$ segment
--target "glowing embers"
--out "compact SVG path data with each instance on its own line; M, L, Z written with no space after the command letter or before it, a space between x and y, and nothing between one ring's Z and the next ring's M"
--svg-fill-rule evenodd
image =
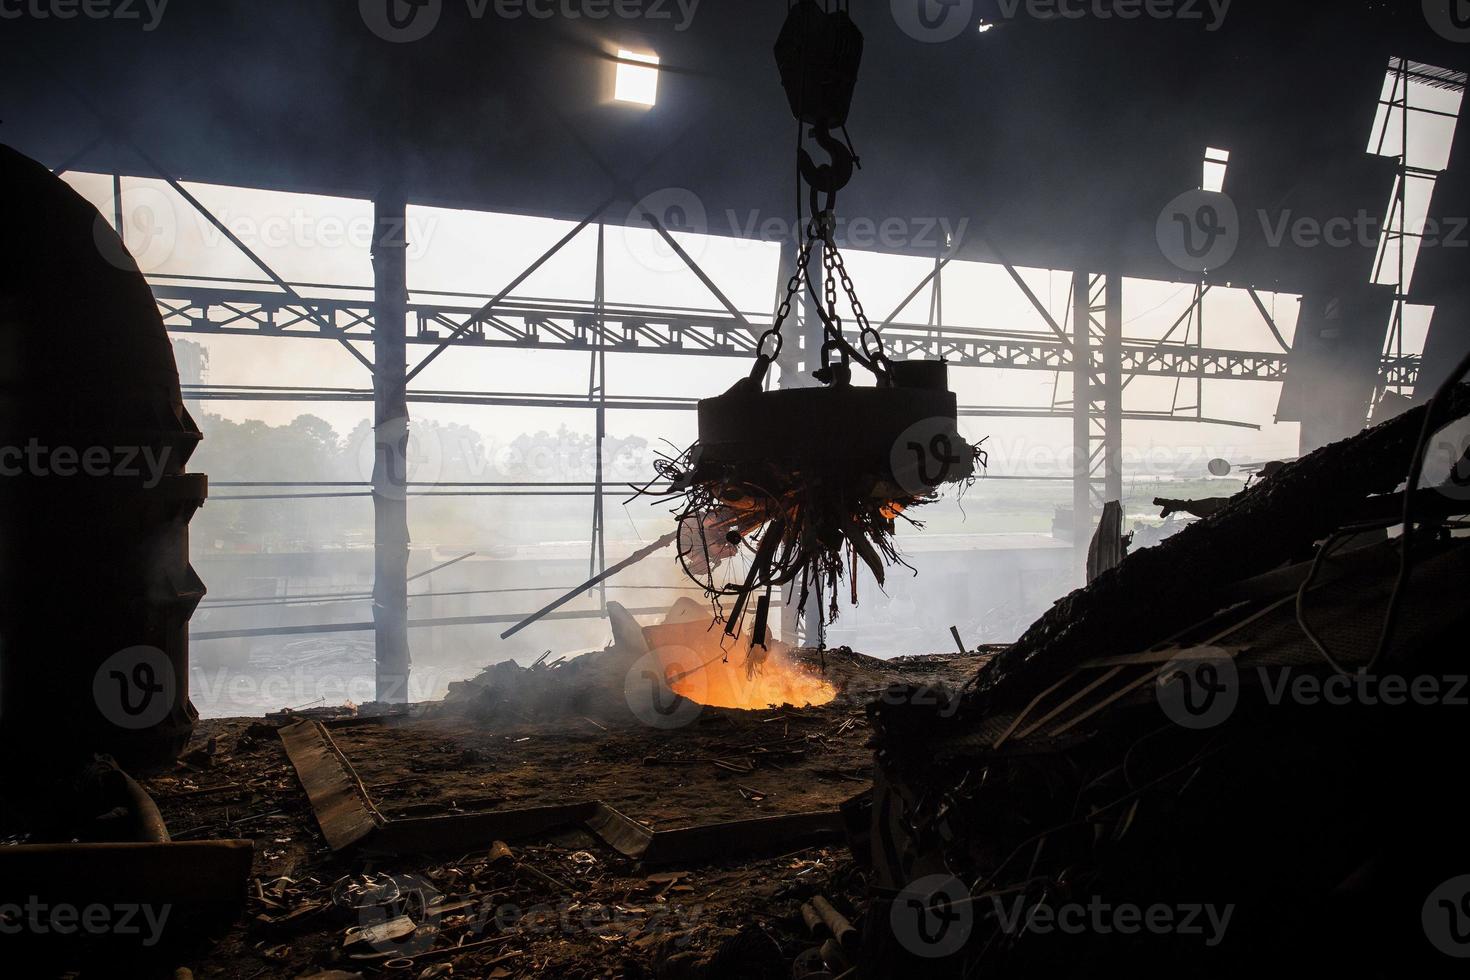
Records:
M658 658L670 690L692 701L706 706L757 710L784 705L800 707L827 704L837 695L833 685L795 662L782 644L770 639L766 648L751 643L749 636L729 637L709 617L708 612L689 600L681 600L663 625L644 627L644 635L653 654Z

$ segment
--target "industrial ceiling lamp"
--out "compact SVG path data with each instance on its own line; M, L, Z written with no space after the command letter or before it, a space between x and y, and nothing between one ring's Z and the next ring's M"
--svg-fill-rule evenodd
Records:
M832 162L818 166L804 147L799 152L799 169L809 193L810 215L798 262L772 326L762 335L753 371L723 395L699 402L699 442L678 458L661 460L657 467L679 502L679 560L686 573L710 595L731 636L739 635L747 614L753 613L753 646L763 646L774 588L792 584L803 611L811 594L817 595L818 631L837 617L842 586L856 604L859 562L882 584L888 567L904 563L894 544L896 522L916 507L935 500L944 484L971 482L986 464L983 450L964 441L958 430L956 397L948 388L944 361L892 361L884 351L879 333L868 321L834 240L836 198L859 162L844 137L863 47L863 36L841 5L833 12L805 0L793 7L774 49L792 112ZM823 327L820 370L813 372L823 387L767 391L765 378L783 347L782 329L804 284L812 296ZM840 280L858 327L856 348L844 333L835 291ZM825 274L824 296L819 297L808 270L814 248L820 244ZM875 376L873 388L852 385L853 363ZM742 571L732 559L749 558Z

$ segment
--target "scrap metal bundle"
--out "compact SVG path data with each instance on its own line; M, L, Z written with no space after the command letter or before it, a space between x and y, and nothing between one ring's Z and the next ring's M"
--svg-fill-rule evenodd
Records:
M793 584L802 609L815 593L823 623L836 619L842 594L858 602L858 569L865 566L881 586L891 565L906 565L894 544L897 520L920 526L909 512L936 499L944 484L971 482L984 464L984 452L958 434L955 396L946 389L943 363L897 363L882 387L864 388L841 384L815 389L762 391L748 379L724 395L699 403L700 442L680 457L661 461L658 468L679 501L679 560L685 572L710 595L723 615L722 600L734 600L725 618L729 635L738 635L745 615L753 613L752 636L756 645L764 644L771 597L776 588Z

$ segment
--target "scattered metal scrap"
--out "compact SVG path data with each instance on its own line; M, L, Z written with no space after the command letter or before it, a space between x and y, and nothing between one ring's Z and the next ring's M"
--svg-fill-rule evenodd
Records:
M1103 573L1116 567L1127 555L1132 536L1123 532L1124 513L1120 501L1110 501L1105 504L1096 532L1090 543L1087 558L1087 580L1089 584Z
M840 835L844 825L838 811L794 814L655 832L601 801L579 801L556 806L465 813L423 818L387 818L375 806L352 766L336 745L324 724L304 721L280 730L281 740L312 805L318 823L332 850L360 849L376 853L421 853L491 846L495 841L533 838L575 826L584 827L622 855L646 865L690 864L779 851Z

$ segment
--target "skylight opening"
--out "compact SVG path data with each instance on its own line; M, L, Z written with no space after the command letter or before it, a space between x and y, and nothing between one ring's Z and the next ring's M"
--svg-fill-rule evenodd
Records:
M1230 151L1211 147L1206 149L1202 188L1207 191L1218 193L1223 191L1230 158Z
M1374 284L1395 286L1401 294L1409 293L1420 250L1424 245L1431 200L1438 176L1448 165L1466 85L1466 74L1394 57L1389 63L1369 146L1370 153L1400 159L1401 165L1386 213L1388 217L1380 237L1373 279Z
M660 58L654 54L642 54L620 49L617 54L616 75L614 97L616 101L652 107L657 103Z

